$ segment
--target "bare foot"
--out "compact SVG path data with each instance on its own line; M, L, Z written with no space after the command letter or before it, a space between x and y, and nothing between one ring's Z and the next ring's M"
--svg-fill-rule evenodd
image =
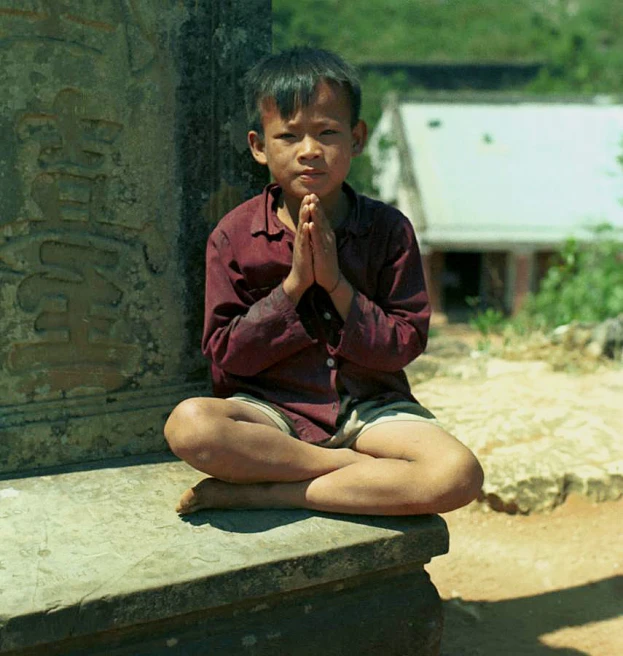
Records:
M200 509L197 505L194 490L193 488L188 488L181 497L175 509L178 514L188 514Z
M214 505L215 500L210 493L210 487L214 488L214 483L223 483L220 481L216 481L212 478L205 478L196 485L186 490L180 499L176 508L176 512L180 514L189 514L202 509L218 507Z
M207 477L185 492L180 499L175 511L181 514L189 514L204 509L225 509L261 507L263 493L270 484L239 484L226 482L212 477Z

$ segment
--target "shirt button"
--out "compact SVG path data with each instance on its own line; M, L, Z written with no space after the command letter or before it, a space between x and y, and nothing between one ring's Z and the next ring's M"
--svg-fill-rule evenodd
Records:
M324 319L329 320L333 317L332 316L329 312L325 312L323 315Z
M326 360L326 362L327 366L332 367L334 367L336 363L334 358L330 357Z

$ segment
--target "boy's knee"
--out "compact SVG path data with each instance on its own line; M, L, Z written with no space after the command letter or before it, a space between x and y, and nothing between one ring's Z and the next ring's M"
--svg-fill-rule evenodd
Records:
M164 435L172 451L179 457L183 457L183 452L191 448L196 441L196 437L200 432L205 440L209 438L207 427L209 414L206 412L205 399L197 398L190 398L183 401L174 408L165 424Z
M426 485L428 490L426 506L431 513L443 513L452 511L467 505L479 496L484 479L482 467L474 455L467 448L463 447L447 453L443 459L435 463L418 464L412 481L414 514L423 512L417 508L421 502L423 474L425 472Z
M484 472L479 462L472 452L465 448L456 453L450 458L444 473L445 483L441 485L445 490L445 500L448 510L458 509L468 504L479 496L484 480Z

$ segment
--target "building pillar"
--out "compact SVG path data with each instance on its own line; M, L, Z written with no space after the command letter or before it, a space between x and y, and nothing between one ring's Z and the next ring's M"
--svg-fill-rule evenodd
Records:
M534 276L534 252L530 251L515 251L510 253L509 262L509 269L507 293L507 304L512 310L513 315L517 314L520 310L524 302L527 295L532 291Z
M246 69L270 49L270 0L183 0L173 3L88 0L78 3L36 3L27 10L0 0L0 144L0 388L0 473L164 449L162 427L169 410L184 397L210 392L207 364L200 354L205 242L210 227L231 206L260 189L264 181L246 148L242 77Z
M508 258L507 253L495 251L482 252L482 263L481 272L480 291L479 295L484 306L500 311L508 312L505 295L508 271Z
M431 250L422 251L422 257L425 280L430 303L434 315L438 318L443 317L443 289L442 278L445 258L443 252Z

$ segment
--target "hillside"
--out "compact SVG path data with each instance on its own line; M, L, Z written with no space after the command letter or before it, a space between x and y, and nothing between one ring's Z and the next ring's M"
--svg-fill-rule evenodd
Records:
M279 50L299 43L334 49L354 63L369 61L435 61L439 62L490 61L543 61L548 63L548 73L536 85L539 91L611 92L620 89L620 72L623 67L623 3L610 0L416 0L354 0L350 2L335 0L273 0L273 18L274 47Z
M273 42L276 50L296 45L308 45L336 50L355 65L370 62L544 62L539 76L520 88L527 93L568 93L588 94L620 92L620 76L623 69L623 2L606 0L438 0L273 0ZM399 71L390 75L363 73L361 77L364 96L363 117L372 129L380 116L383 96L390 90L402 91L414 88ZM366 158L359 158L353 172L357 183L369 189L370 165Z

